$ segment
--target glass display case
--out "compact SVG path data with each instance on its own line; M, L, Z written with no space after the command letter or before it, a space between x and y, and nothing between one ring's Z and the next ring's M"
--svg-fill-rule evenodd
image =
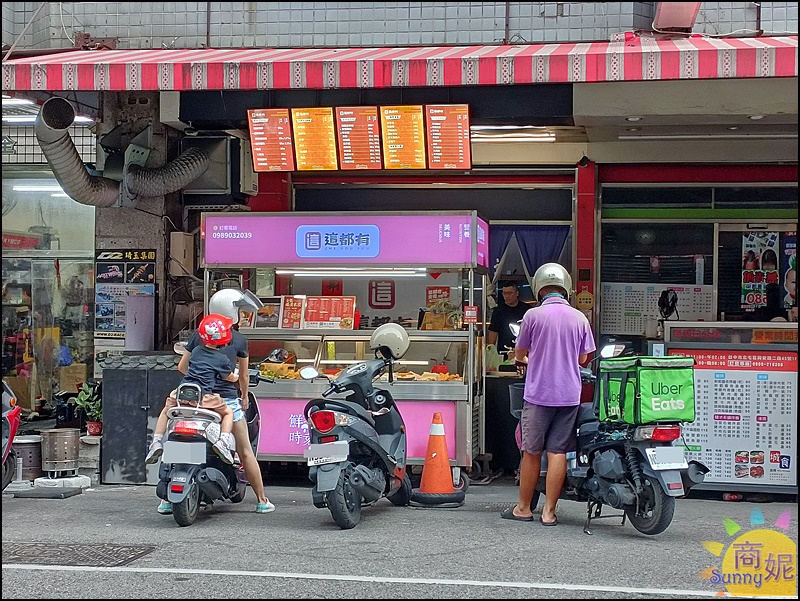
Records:
M797 494L797 417L798 323L784 322L666 322L664 347L667 354L694 357L696 420L684 427L683 438L689 450L688 457L704 462L711 471L697 489Z

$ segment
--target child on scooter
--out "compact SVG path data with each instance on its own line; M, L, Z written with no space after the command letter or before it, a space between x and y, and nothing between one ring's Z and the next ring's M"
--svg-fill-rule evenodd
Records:
M217 412L222 417L220 439L211 446L223 461L229 464L234 463L231 450L234 446L232 431L233 427L233 411L219 394L211 393L218 379L233 382L238 381L238 374L234 373L228 357L219 349L232 341L232 319L216 314L208 314L199 324L198 333L203 344L194 348L190 354L188 370L180 384L190 383L199 385L202 393L200 407ZM159 417L151 444L146 457L146 464L156 463L163 452L163 439L168 423L167 410L177 405L176 395L177 391L173 390L167 399Z

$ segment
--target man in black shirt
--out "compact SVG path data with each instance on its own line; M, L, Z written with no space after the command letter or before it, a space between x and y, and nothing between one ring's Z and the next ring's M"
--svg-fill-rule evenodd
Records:
M487 339L487 344L496 344L497 352L503 354L509 351L513 352L515 336L508 325L521 320L526 311L532 307L520 301L520 292L516 283L512 281L500 282L504 304L500 304L493 310L488 328Z

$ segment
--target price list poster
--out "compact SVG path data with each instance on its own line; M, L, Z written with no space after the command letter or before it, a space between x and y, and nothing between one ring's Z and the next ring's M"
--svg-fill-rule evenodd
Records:
M291 108L292 122L298 171L313 171L338 170L336 147L336 139L333 116L333 109L329 107L317 107L313 108Z
M471 161L469 111L468 105L426 105L428 163L429 169L471 169Z
M423 115L423 106L381 106L381 125L383 141L383 156L385 169L426 169L424 120Z
M295 164L292 141L291 122L289 109L248 109L248 117L254 166L255 172L291 171L295 170Z
M381 152L381 139L377 106L358 106L356 107L337 107L335 116L338 135L338 144L340 159L340 169L345 170L367 170L372 169L379 170L383 168Z
M739 351L671 349L668 354L694 357L696 420L683 426L683 436L689 449L688 458L702 461L710 470L704 482L747 486L752 485L797 486L797 354L789 351L767 350L762 351L744 350Z

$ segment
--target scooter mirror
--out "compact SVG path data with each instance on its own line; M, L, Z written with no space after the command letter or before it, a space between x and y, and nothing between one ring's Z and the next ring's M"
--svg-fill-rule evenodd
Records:
M625 349L625 345L621 344L613 344L611 345L607 345L602 348L600 354L602 358L610 358L619 356L623 353Z
M250 386L257 386L259 383L259 377L260 373L259 369L255 368L248 369L248 382Z
M186 343L182 342L178 342L174 343L173 348L174 352L179 355L183 355L186 351Z
M312 380L321 376L320 372L312 366L308 366L302 368L299 372L300 378L307 380Z
M513 322L509 324L509 327L512 333L515 338L519 335L520 329L520 323L518 322Z

